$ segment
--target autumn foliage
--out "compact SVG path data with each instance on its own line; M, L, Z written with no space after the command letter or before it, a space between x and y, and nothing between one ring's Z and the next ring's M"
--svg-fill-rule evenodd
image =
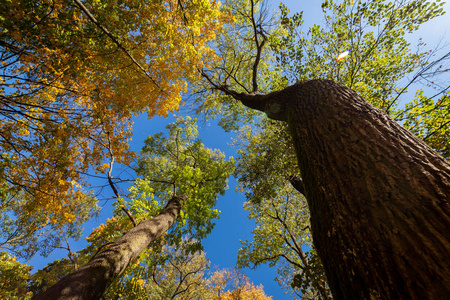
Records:
M262 285L256 286L255 286L251 283L246 283L244 286L239 288L235 290L225 292L221 297L220 299L223 300L245 300L249 299L256 300L269 300L273 298L265 295Z
M73 221L72 207L82 200L83 187L88 185L83 176L91 168L99 172L105 172L110 157L114 156L117 162L129 164L133 155L128 146L131 134L132 116L145 112L150 116L167 114L177 109L182 102L181 95L186 92L187 82L197 77L197 70L217 59L208 43L229 17L219 11L219 3L207 0L178 1L172 0L155 1L115 0L66 1L62 0L18 1L3 1L0 10L0 55L2 63L0 81L0 187L23 215L39 209L49 213L48 221L54 224ZM90 18L82 6L90 13Z

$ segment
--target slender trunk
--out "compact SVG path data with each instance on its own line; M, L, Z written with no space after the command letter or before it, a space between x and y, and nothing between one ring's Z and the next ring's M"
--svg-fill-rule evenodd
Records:
M315 246L322 260L333 296L338 299L448 299L450 292L450 164L425 143L403 128L384 113L367 102L349 88L335 82L324 80L312 80L299 83L283 90L266 95L236 95L247 106L266 112L270 117L288 122L295 145L311 216L312 233Z
M131 229L122 237L105 250L99 253L84 266L76 271L66 276L43 293L36 296L33 300L89 300L99 299L113 279L122 274L130 263L139 256L142 251L152 242L163 235L172 225L176 220L179 214L181 207L182 197L174 196L168 203L164 210L157 216L150 220L144 220L137 226Z

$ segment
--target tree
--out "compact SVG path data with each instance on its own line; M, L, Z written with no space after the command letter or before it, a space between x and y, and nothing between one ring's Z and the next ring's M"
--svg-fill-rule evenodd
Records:
M50 1L2 1L0 13L0 56L2 60L0 82L0 186L12 194L23 193L28 200L17 210L26 217L39 210L46 213L53 224L62 225L73 221L76 216L72 212L82 196L82 188L89 186L85 174L92 168L100 173L106 171L109 165L103 160L112 153L118 163L130 164L134 155L127 146L131 134L132 116L145 112L149 115L165 115L178 108L188 81L198 78L196 68L204 66L217 59L208 44L227 17L219 11L219 3L207 1L117 1L113 0L95 1L66 0Z
M178 118L176 122L167 126L170 136L166 137L161 133L147 139L146 144L141 153L141 159L136 172L144 177L135 181L135 186L130 188L130 211L140 222L130 229L132 225L127 217L111 220L109 228L104 226L91 233L94 249L98 249L88 263L64 277L57 283L35 297L35 299L98 299L113 280L123 274L130 263L136 260L147 247L165 234L169 243L177 245L182 242L182 236L188 234L195 239L202 239L209 233L214 225L211 219L218 218L219 212L214 207L219 194L223 193L227 186L227 179L234 170L233 160L227 161L220 151L205 148L197 136L195 120ZM123 198L117 198L115 214L120 214L126 203ZM188 251L198 251L202 246L198 243L190 243ZM172 231L168 231L180 216L180 220ZM122 235L118 228L127 232Z
M21 208L31 200L23 194L20 196L11 196L6 193L4 198L0 200L1 205L0 212L0 250L6 250L20 258L29 259L38 252L43 256L47 256L56 248L65 248L64 244L70 239L78 240L81 236L83 231L83 224L90 219L98 215L100 209L97 204L97 199L88 193L84 193L79 199L80 201L74 199L72 206L72 213L77 216L73 222L65 225L55 224L49 221L47 212L39 211L34 212L32 216L22 214ZM21 201L18 203L10 203L13 201Z
M203 251L192 252L191 249L197 241L185 239L177 245L169 246L164 236L144 251L120 277L116 278L101 297L105 299L200 299L204 300L215 299L272 299L264 294L262 286L255 287L246 276L238 271L225 269L212 271L210 267L210 262ZM67 258L52 263L32 276L32 291L39 292L35 287L42 288L46 285L51 285L55 278L60 278L65 274L72 271L73 265ZM97 230L109 234L122 231L116 220L109 220L106 224ZM91 251L97 235L88 238L93 244L78 253L77 259L84 260L87 254L92 255Z
M223 91L232 95L249 107L266 112L270 118L287 122L293 139L301 172L311 217L311 227L315 245L324 265L333 295L337 298L395 298L406 296L424 298L440 298L448 293L448 244L446 229L450 224L446 202L450 194L450 164L422 141L403 128L384 113L367 102L352 90L340 84L326 80L311 80L299 83L282 90L265 95L238 93L221 86ZM430 265L429 259L439 263Z
M260 66L264 63L262 59L268 35L268 32L264 29L259 20L254 18L254 2L250 1L250 6L251 12L247 18L250 22L249 28L253 38L250 42L254 44L252 49L255 51L248 51L248 55L243 57L250 67L245 72L238 72L239 68L228 73L226 68L234 65L225 63L225 67L219 70L218 74L223 71L223 77L212 77L205 69L203 75L208 79L215 89L228 95L227 100L230 107L236 103L230 101L232 97L236 98L249 107L263 111L270 117L286 121L288 124L293 136L297 154L306 154L302 156L298 155L301 169L301 174L302 178L305 183L305 187L299 189L304 190L311 209L313 220L312 226L314 239L318 239L321 244L317 249L321 256L325 252L328 265L324 264L329 277L334 274L331 287L335 294L339 296L341 292L340 287L345 288L344 292L348 292L347 289L351 291L351 287L339 283L340 278L336 279L339 276L333 273L334 270L341 270L343 263L346 259L352 260L354 269L344 270L352 275L352 271L360 275L365 275L360 279L366 283L374 284L372 278L384 278L387 273L395 276L396 272L389 272L385 266L380 267L382 275L360 273L355 267L360 267L367 271L368 266L363 265L358 259L362 257L373 257L377 254L377 250L389 250L390 245L398 246L393 239L383 243L378 240L370 244L371 241L359 236L360 231L355 231L353 225L359 223L350 224L348 221L356 215L348 209L354 209L366 212L370 216L375 216L379 218L372 229L383 229L385 225L390 223L382 221L384 211L377 211L378 206L375 205L369 209L369 204L357 202L355 206L350 201L357 200L358 197L363 198L364 191L370 191L369 200L379 201L384 205L391 205L391 203L386 203L386 199L394 203L394 207L389 207L390 211L396 213L395 208L395 201L402 202L404 195L409 196L411 194L394 195L394 202L390 199L393 194L387 195L392 189L392 186L382 185L386 183L400 186L399 191L403 192L414 185L403 184L407 177L397 178L382 167L378 170L371 165L384 161L378 159L387 157L397 149L394 147L402 142L410 142L416 144L424 149L425 152L429 153L429 157L435 159L435 166L440 165L442 171L441 183L436 183L437 185L441 184L444 191L440 196L447 199L448 195L444 193L447 188L445 181L448 176L448 166L446 162L430 150L415 140L409 134L404 137L393 137L389 146L382 143L387 131L392 128L398 131L398 135L402 135L404 132L395 126L393 122L386 119L388 126L380 126L375 129L369 125L361 131L356 130L362 128L361 124L374 124L379 125L378 118L384 116L374 109L374 114L370 115L372 108L359 98L354 93L340 85L332 83L328 81L312 81L304 82L289 88L263 96L258 94L259 88L256 80L259 72L261 72ZM353 160L357 151L363 152L362 148L358 148L358 146L364 146L371 142L373 137L380 137L379 143L373 142L378 146L373 149L369 149L373 154L359 160ZM118 151L111 144L111 131L105 130L103 137L104 147L109 153L111 157L117 156ZM402 153L399 160L394 162L394 167L402 168L404 173L399 175L411 175L404 170L412 170L412 167L408 169L405 165L408 164L408 159L412 157ZM180 174L186 174L190 176L190 186L185 187L187 191L194 187L200 185L202 181L197 181L196 172L188 168ZM328 248L335 251L349 251L354 257L346 253L339 252L336 257L342 259L335 262L335 254L326 253L328 249L325 244L327 242L325 237L329 233L334 235L329 242L336 247ZM123 49L127 50L121 42L117 43L108 35L108 36L120 50L124 51L125 55L130 59L134 67L140 69L130 56ZM350 242L344 247L338 247L336 246L340 241L338 234L342 234ZM421 203L413 202L406 210L419 211L422 209ZM347 123L348 119L344 119L334 113L348 113L347 117L355 115L355 120L350 119L351 123ZM270 90L283 85L278 82L271 82L264 87ZM428 11L421 6L413 6L413 16L416 12L423 13ZM425 185L426 178L418 176L410 176L414 180ZM10 162L10 158L6 156L2 169L14 166ZM179 186L171 181L166 182L172 191L176 191ZM334 163L335 159L330 159L330 153L335 154L342 160L335 165ZM386 218L391 221L396 231L401 232L401 226L396 225L394 220L389 219L389 214ZM380 239L384 238L381 233L386 233L387 237L390 232L379 230L375 236ZM368 166L374 170L367 171L360 176L361 166L366 167ZM379 173L388 179L377 182L378 178L371 179L379 175ZM363 241L364 247L350 243L358 240ZM321 146L328 147L327 143L329 138L333 141L328 145L332 148L327 148L321 153L322 149ZM380 190L374 191L372 184L381 184ZM425 197L424 188L415 196L420 198L421 196ZM251 75L246 77L247 81L243 82L239 81L241 75ZM436 129L446 125L446 121L439 120L440 124ZM441 221L447 223L441 226L448 225L448 219L443 216ZM428 197L434 202L440 195ZM192 207L196 207L204 208L195 201ZM431 294L440 288L435 286L434 289L429 289ZM335 205L338 209L326 207L327 203L331 206ZM378 256L372 262L379 263L378 258L384 256ZM207 231L208 226L200 227L201 230ZM445 107L440 111L445 118ZM227 81L235 81L233 86L229 85ZM347 201L343 208L338 206L345 201ZM368 178L365 182L361 182L361 177ZM323 103L324 100L328 100L334 103ZM445 254L437 259L446 259ZM159 205L159 212L163 209L163 205ZM96 27L102 28L97 23L93 21ZM337 133L333 131L334 127L339 129ZM66 220L71 216L62 215ZM9 45L7 49L20 50L15 49ZM213 211L209 210L209 215L214 215ZM439 267L433 270L431 265L431 272L436 271ZM53 143L57 144L60 142L56 139ZM366 232L362 226L362 235ZM324 97L317 97L321 92ZM420 260L417 265L422 268ZM343 217L347 218L347 213L350 218L344 220ZM386 63L379 66L387 67ZM438 276L449 275L440 273ZM430 193L436 189L430 188ZM406 244L411 241L406 238ZM324 221L321 220L317 217L323 217ZM95 78L102 79L101 75ZM383 283L378 286L385 287ZM125 31L125 36L130 31ZM55 151L55 156L60 152ZM367 225L359 220L362 225ZM253 72L247 72L250 68ZM347 158L351 159L343 163ZM161 181L161 177L155 180ZM336 196L333 192L339 192ZM412 234L420 233L420 230ZM254 59L252 62L247 58ZM119 107L113 106L114 110ZM311 103L318 100L316 104ZM367 201L370 205L373 202ZM186 20L186 15L182 19ZM102 29L102 33L107 33ZM319 136L319 140L314 138ZM65 147L63 142L61 147ZM420 157L416 155L416 160ZM179 209L175 207L175 212ZM221 78L225 81L220 82ZM320 155L316 156L317 151ZM349 277L344 276L344 278L353 278ZM369 290L367 293L374 292ZM271 72L269 72L263 75L267 75ZM237 114L231 114L232 117ZM378 155L375 159L372 157ZM431 234L425 238L431 237ZM240 90L236 89L237 85ZM402 278L399 274L398 278ZM380 287L379 291L383 291ZM354 295L357 297L362 295ZM302 144L305 141L306 145ZM428 173L431 174L433 170ZM380 249L385 246L386 248ZM331 151L325 151L331 149Z
M247 276L236 269L228 269L215 271L208 280L210 281L208 286L210 293L207 299L241 300L251 299L268 300L273 298L265 295L262 285L258 286L254 286L254 284L250 282Z
M10 257L12 256L5 252L0 252L0 297L3 299L31 299L31 293L27 291L27 279L29 278L32 267L17 262L15 257Z
M305 34L301 26L303 21L301 12L289 17L287 7L281 6L281 22L288 34L280 36L272 36L271 45L276 57L277 66L283 71L285 81L291 83L316 78L330 79L350 87L372 104L383 110L425 141L443 156L449 158L448 154L449 142L447 132L450 87L442 76L450 70L444 68L450 53L446 53L437 59L432 60L438 53L440 44L433 50L424 51L426 46L420 39L416 49L411 49L407 38L407 34L418 30L422 24L445 13L442 7L443 3L419 1L398 1L387 3L380 1L360 1L356 3L349 1L338 3L331 1L324 1L322 7L325 22L324 26L312 25ZM420 83L426 84L431 95L427 97L422 88L418 89L413 101L409 91ZM342 61L336 62L335 57L346 49L351 49L351 55Z
M323 268L312 243L309 227L309 214L305 197L292 186L297 186L294 181L299 171L297 166L290 136L273 121L267 119L260 124L264 128L249 129L243 130L239 135L239 141L245 141L244 148L238 151L239 155L237 167L237 172L240 189L246 193L247 201L243 206L249 213L249 218L254 219L257 225L253 232L253 241L244 241L238 255L238 266L255 268L261 264L268 263L270 267L277 266L279 275L276 279L280 286L288 291L293 298L308 299L329 299L330 297Z
M226 73L220 78L210 75L204 70L203 75L213 88L235 98L246 106L266 113L269 118L286 122L292 137L301 173L305 194L311 215L311 228L315 246L323 263L333 296L337 298L400 298L405 297L431 299L440 298L449 293L449 241L445 230L449 225L447 201L450 195L450 165L446 160L422 141L403 128L382 111L367 102L352 89L330 80L317 79L302 81L292 86L266 94L259 94L254 67L251 88L236 90L227 82L230 78ZM419 22L430 18L418 1L410 1L411 5L402 6L391 15L389 20L396 20L395 16L406 8L412 9ZM254 23L255 43L264 38L264 33L259 24ZM425 7L433 6L431 11L439 13L439 9L426 2ZM261 50L257 49L254 58L256 65ZM385 26L386 32L392 30L394 22ZM375 18L370 21L375 24L376 14L370 14Z
M164 234L177 219L180 208L184 199L180 197L173 197L168 203L165 209L156 217L150 220L143 221L137 226L131 229L119 240L97 255L81 268L63 278L45 292L34 298L35 299L99 299L107 287L114 278L124 272L129 263L138 257L141 252L152 242Z

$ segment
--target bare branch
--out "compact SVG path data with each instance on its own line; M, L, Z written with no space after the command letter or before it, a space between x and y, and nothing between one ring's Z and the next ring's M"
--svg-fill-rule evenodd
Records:
M108 148L110 155L111 158L109 166L108 176L108 180L109 184L112 189L114 193L116 198L118 198L120 197L119 193L114 184L112 180L112 172L114 161L114 157L112 152L111 145L109 138L109 132L108 135L108 141L109 143ZM121 208L127 215L135 227L137 226L137 222L125 206L122 206Z

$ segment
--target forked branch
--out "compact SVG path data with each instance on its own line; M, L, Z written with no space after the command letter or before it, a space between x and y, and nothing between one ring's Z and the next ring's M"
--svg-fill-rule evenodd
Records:
M258 92L258 68L260 64L263 50L268 38L263 21L266 15L266 10L261 10L259 7L259 12L257 12L258 8L256 7L255 0L250 0L250 14L240 13L249 21L256 53L252 57L253 62L251 64L251 88L246 88L238 79L235 75L241 66L241 62L238 63L237 66L233 66L231 71L226 70L226 68L222 70L228 76L219 83L214 81L204 70L198 70L201 74L211 85L213 89L221 91L227 95L229 95L238 100L244 102L244 98L250 95L256 95ZM233 80L246 92L240 93L230 88L226 81L230 78ZM236 57L236 53L232 56Z
M108 149L110 156L110 161L108 173L108 182L110 186L113 191L116 198L120 198L120 195L112 180L112 172L114 161L114 156L111 148L111 144L109 140L109 132L108 135ZM121 208L126 214L135 227L137 226L137 222L125 206L121 206Z
M160 91L165 93L164 91L158 84L150 75L139 63L123 45L113 36L111 32L94 17L83 3L79 0L74 0L74 1L77 5L88 17L95 25L99 28L116 44L118 48L122 50L140 70L144 73L146 77L150 79L150 80Z
M256 49L256 53L255 60L253 64L252 75L252 93L257 93L258 89L257 79L258 67L261 57L262 50L266 42L267 38L263 28L262 23L255 20L255 7L254 0L250 0L251 4L251 21L253 28L254 38ZM260 17L259 20L263 20Z

